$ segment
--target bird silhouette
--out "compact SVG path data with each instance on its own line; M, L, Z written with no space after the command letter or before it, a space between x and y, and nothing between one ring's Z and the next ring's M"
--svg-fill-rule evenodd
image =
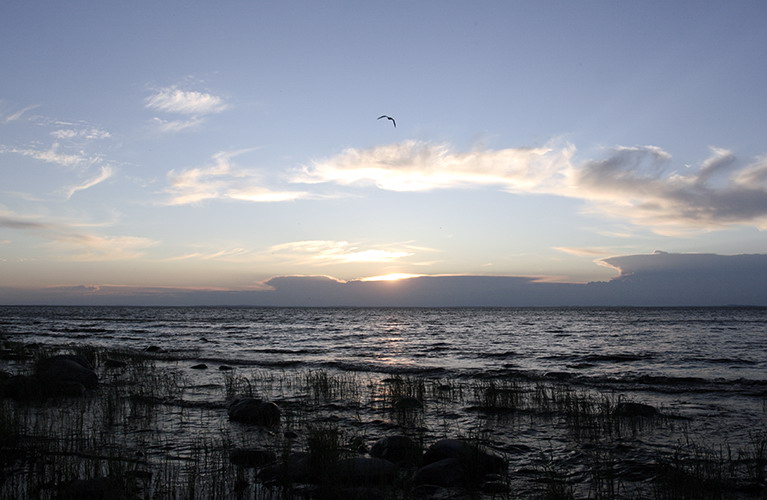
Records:
M396 128L396 121L391 117L387 115L382 115L377 118L379 120L383 118L388 118L386 119L391 120L395 128Z

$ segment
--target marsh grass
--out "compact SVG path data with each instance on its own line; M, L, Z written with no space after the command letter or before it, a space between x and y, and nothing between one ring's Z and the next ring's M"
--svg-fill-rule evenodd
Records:
M0 498L56 498L59 486L75 479L114 478L136 498L253 499L292 498L295 492L289 488L270 488L258 483L256 470L233 465L228 456L233 447L258 447L273 450L283 463L295 451L309 451L318 483L329 482L331 466L343 457L359 455L366 445L387 434L398 433L412 437L424 447L438 438L459 436L481 448L498 452L499 433L555 432L563 450L577 450L578 466L552 452L536 457L534 498L574 498L585 494L589 499L639 498L620 474L622 457L614 443L630 442L660 428L672 434L674 422L663 414L653 418L617 416L615 407L627 397L561 383L531 382L512 379L436 379L403 375L387 376L323 370L250 370L240 367L222 374L208 404L185 399L194 381L189 371L157 355L141 352L85 348L35 349L19 345L14 366L18 373L29 373L36 361L60 352L80 354L95 363L102 383L82 397L21 401L0 398ZM755 430L745 448L711 450L684 439L671 455L656 453L646 468L655 470L655 479L642 490L657 499L688 498L725 498L732 489L763 497L767 463L767 431ZM226 419L225 403L238 395L275 400L284 409L280 428L264 429L232 424ZM387 491L388 498L414 498L411 485L403 475ZM423 405L398 408L397 403L410 397ZM501 479L510 485L521 480L508 470ZM123 368L106 368L106 359L124 362ZM512 492L495 498L515 498Z

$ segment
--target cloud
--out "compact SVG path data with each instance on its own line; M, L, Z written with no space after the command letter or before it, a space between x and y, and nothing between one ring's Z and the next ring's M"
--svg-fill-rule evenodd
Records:
M568 174L576 191L569 194L590 201L592 211L627 219L638 225L651 227L654 231L672 233L680 231L718 229L731 225L752 224L762 229L767 228L767 157L760 157L751 162L740 162L730 151L712 148L712 155L697 168L681 174L670 168L671 155L655 147L614 148L605 159L588 161L570 169Z
M49 149L19 148L11 148L0 146L0 153L10 153L17 154L46 162L68 167L86 166L90 166L101 161L101 157L96 155L89 155L82 151L74 154L59 152L60 143L56 142Z
M392 262L415 254L405 246L395 245L389 248L373 247L367 247L345 241L312 240L285 243L269 247L269 253L279 258L285 258L296 261L296 263L321 265L343 263L381 263Z
M15 111L6 111L5 106L0 107L0 123L7 124L18 120L27 112L40 106L36 103L35 105L31 105ZM0 100L0 104L3 102Z
M102 166L99 173L94 177L81 184L67 188L66 191L67 195L67 199L71 198L76 192L88 189L112 177L115 173L115 169L110 166Z
M213 156L211 165L199 168L193 168L177 171L172 169L168 174L169 185L165 190L170 196L167 205L180 205L193 204L212 199L224 199L262 203L292 201L305 198L316 197L305 191L283 190L277 190L264 186L257 172L236 167L233 163L232 158L253 150L250 149L230 152L221 152Z
M153 122L161 132L168 133L173 133L196 128L200 126L205 121L200 117L195 117L185 120L166 120L156 117L152 119Z
M64 259L76 261L101 261L120 260L137 258L144 255L144 249L154 246L159 242L147 238L131 236L108 236L84 232L75 224L52 221L43 221L3 211L0 215L0 226L8 229L24 231L33 231L47 241L50 248L62 255Z
M607 264L620 271L620 275L609 281L582 284L542 282L529 277L506 276L421 276L396 280L361 280L343 281L327 276L278 276L244 289L226 290L205 288L120 286L86 284L37 290L23 290L16 288L0 288L0 302L7 304L38 304L42 303L104 305L226 305L279 306L414 306L429 307L483 306L508 307L539 306L703 306L746 305L767 306L767 289L763 285L767 277L767 254L741 255L691 254L672 254L658 252L648 255L628 255L604 259Z
M397 144L381 146L366 150L350 148L336 157L316 162L304 167L293 178L293 182L310 183L332 182L344 185L361 184L372 184L382 189L396 191L425 191L437 189L483 186L497 186L509 192L546 192L552 189L548 184L560 182L559 172L568 165L573 149L569 147L522 148L497 150L479 150L466 153L453 152L447 145L416 141L406 141Z
M173 113L199 116L217 113L224 111L228 107L223 101L221 97L202 92L182 90L175 86L171 86L158 89L145 100L146 107L153 110L169 113Z
M62 140L67 139L79 139L94 140L107 139L112 137L108 131L103 130L93 127L85 127L87 128L73 129L72 128L66 129L58 129L51 132L51 135L55 138Z
M623 219L661 234L672 234L716 229L745 224L767 229L767 155L749 162L738 159L730 150L712 148L710 157L698 166L679 170L669 153L656 146L620 146L605 150L601 158L574 161L575 148L570 144L559 146L553 143L541 148L520 148L456 152L446 145L415 141L404 142L367 149L347 149L334 157L313 162L300 168L291 180L297 183L333 183L346 186L369 185L392 191L426 191L440 189L477 188L496 189L518 194L548 194L583 200L585 212Z
M572 255L580 257L601 257L614 254L615 253L606 248L600 247L585 248L577 247L552 247L556 250Z

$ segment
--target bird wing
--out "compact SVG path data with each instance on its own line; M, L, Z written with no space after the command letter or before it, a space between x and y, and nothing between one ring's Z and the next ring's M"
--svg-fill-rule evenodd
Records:
M382 115L380 116L376 119L380 119L379 120L383 118L390 118L386 115Z

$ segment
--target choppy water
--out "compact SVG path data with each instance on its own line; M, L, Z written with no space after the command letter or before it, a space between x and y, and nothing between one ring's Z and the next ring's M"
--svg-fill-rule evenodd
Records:
M521 377L571 379L592 383L635 383L669 389L675 387L755 391L767 389L767 308L560 308L500 309L276 308L0 307L0 332L24 342L73 343L141 349L154 344L180 357L259 366L288 366L321 367L390 373L419 373L449 376L488 376L512 374Z
M140 350L152 345L164 349L177 368L194 373L195 381L184 397L211 398L210 385L220 383L218 370L200 371L189 369L193 362L223 363L240 366L241 373L262 368L350 370L373 374L420 374L428 377L466 379L468 385L492 378L563 382L657 405L665 414L679 416L679 423L665 424L615 445L601 444L621 462L628 498L636 498L659 455L673 455L683 441L737 449L754 445L754 437L767 432L767 308L534 308L524 309L250 308L42 307L0 307L0 337L31 343L63 345L80 344ZM492 447L507 452L511 470L524 471L541 460L542 453L567 469L582 496L593 497L593 485L588 472L593 449L573 447L571 432L554 421L546 425L536 421L479 421L482 428L492 427ZM443 412L439 405L427 406L425 419L431 422L429 439L436 439L447 421L468 429L478 417L467 408ZM376 437L380 414L353 417L369 420L371 437ZM186 431L210 432L210 422L201 417L199 430L185 420ZM522 488L527 482L521 471Z

